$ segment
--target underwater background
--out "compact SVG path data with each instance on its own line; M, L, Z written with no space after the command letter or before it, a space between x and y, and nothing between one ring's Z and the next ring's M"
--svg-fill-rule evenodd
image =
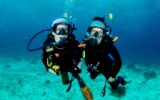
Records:
M117 47L122 58L123 64L121 69L119 75L123 75L126 79L132 81L127 86L121 87L116 91L111 90L109 85L107 85L106 94L103 98L99 95L103 87L105 80L103 76L99 76L96 80L91 80L88 72L87 74L85 63L83 66L81 75L84 80L93 93L94 99L95 100L159 100L160 98L160 52L159 54L160 48L160 0L0 0L0 70L0 100L70 100L76 100L74 99L85 100L75 79L71 90L68 94L66 90L68 86L63 85L59 76L56 76L46 72L45 68L41 61L42 51L31 52L27 51L27 45L31 37L38 32L44 29L50 28L53 20L57 18L66 18L74 23L77 29L74 33L79 41L82 43L82 39L86 32L88 27L92 23L92 18L96 16L105 17L107 23L113 28L112 35L113 37L118 36L119 38L115 44ZM47 32L38 36L33 42L32 47L35 48L41 46L46 38Z

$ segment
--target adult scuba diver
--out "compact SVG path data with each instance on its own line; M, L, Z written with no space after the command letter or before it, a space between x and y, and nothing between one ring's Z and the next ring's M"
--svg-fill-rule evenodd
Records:
M73 23L68 22L67 20L62 18L57 18L59 19L54 20L51 26L51 28L48 35L46 40L44 42L43 47L41 47L43 52L42 59L43 64L44 64L47 71L54 74L58 76L61 75L62 81L62 82L64 85L69 84L69 86L67 90L67 92L70 90L72 83L75 77L77 79L82 92L84 96L87 100L92 100L93 98L91 92L85 83L79 75L80 72L81 74L81 70L79 67L79 63L82 56L82 49L78 47L79 43L76 39L75 35L73 33L74 30L76 29ZM28 50L33 51L39 49L41 48L31 49L30 50L29 46L31 43L31 41L40 33L38 33L34 36L33 36L29 42L28 46ZM69 77L68 73L69 71L72 75L72 77L70 80Z
M127 83L124 79L120 76L117 77L117 75L120 70L122 63L120 55L114 44L115 40L116 42L117 36L116 38L112 38L111 35L112 28L105 23L105 19L102 17L97 17L93 18L93 21L89 27L85 36L83 40L84 40L85 46L84 50L85 52L85 61L88 68L87 69L90 74L91 79L95 79L99 74L103 74L106 79L112 88L112 89L116 89L117 88L119 84L124 85ZM106 83L105 81L105 85L103 90L101 94L103 96L105 95L105 91Z

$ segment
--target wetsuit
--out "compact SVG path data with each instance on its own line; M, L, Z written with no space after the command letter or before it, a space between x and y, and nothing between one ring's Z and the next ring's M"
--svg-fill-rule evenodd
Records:
M77 68L77 66L80 60L81 56L81 51L78 47L79 43L75 38L76 37L72 34L69 35L65 43L64 44L59 46L55 44L56 45L53 45L55 41L54 38L55 37L51 34L49 34L48 37L44 43L43 53L42 60L45 66L47 71L48 71L49 67L50 68L47 64L47 59L51 59L53 65L56 64L54 65L59 65L60 67L60 72L71 72L74 77L78 79L79 78L78 74L81 70ZM49 53L46 52L46 50L47 46L51 46L53 47L53 51ZM58 53L58 57L57 55Z
M101 41L100 45L92 46L89 45L88 41L85 41L86 45L85 50L86 57L85 58L86 65L88 66L88 70L90 73L92 79L95 79L98 75L100 73L104 75L107 80L108 80L109 77L111 77L115 78L120 69L122 64L120 55L119 54L117 50L112 41L112 38L108 36L106 36L102 39L102 43ZM115 88L118 86L114 84L116 83L111 83L109 84L113 87L111 88Z

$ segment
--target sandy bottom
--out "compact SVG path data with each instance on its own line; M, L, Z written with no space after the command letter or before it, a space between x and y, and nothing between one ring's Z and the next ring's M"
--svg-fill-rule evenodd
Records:
M63 85L61 80L61 76L56 76L50 73L46 72L46 71L41 61L41 60L30 59L14 58L0 58L0 100L84 100L84 98L79 87L77 80L73 81L71 90L69 92L65 92L69 85ZM105 78L101 75L98 76L95 80L91 80L90 77L89 73L87 73L86 69L84 64L82 69L83 71L80 75L83 79L92 92L94 99L95 100L160 100L160 77L159 79L160 73L160 66L145 65L135 64L124 64L119 74L119 75L123 76L126 80L131 81L125 87L121 86L116 90L112 90L108 84L107 82L106 93L107 94L103 97L99 96L103 88L105 82Z

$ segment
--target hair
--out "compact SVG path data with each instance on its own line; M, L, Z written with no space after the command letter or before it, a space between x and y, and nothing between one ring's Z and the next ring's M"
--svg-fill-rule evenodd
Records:
M105 23L105 18L103 17L95 17L94 16L93 21L99 21L103 23L104 23L105 27L108 25Z

